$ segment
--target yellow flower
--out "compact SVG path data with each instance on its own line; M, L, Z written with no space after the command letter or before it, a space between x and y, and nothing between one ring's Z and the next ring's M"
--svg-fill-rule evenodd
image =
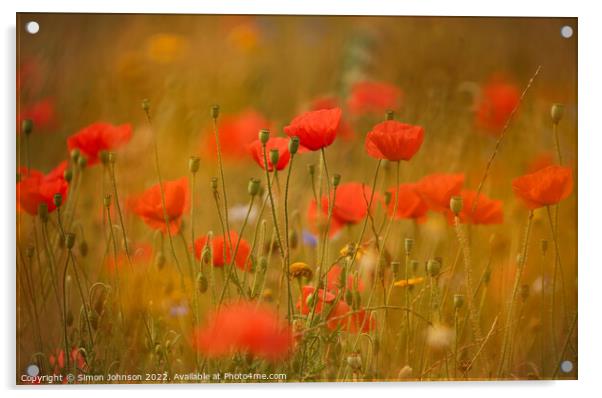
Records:
M304 277L307 279L311 279L313 275L313 272L311 268L305 263L301 262L297 262L292 264L291 263L289 270L291 278L299 278Z
M425 281L423 277L415 277L417 278L403 279L396 281L394 284L395 287L403 287L410 286L410 287L421 283Z
M344 257L352 257L354 254L355 251L356 260L360 260L366 251L364 247L358 244L347 243L340 251L340 255Z

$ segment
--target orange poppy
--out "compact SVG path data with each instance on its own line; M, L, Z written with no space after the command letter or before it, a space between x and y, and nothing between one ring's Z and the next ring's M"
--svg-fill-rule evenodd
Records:
M518 87L512 83L508 82L503 76L496 75L491 78L489 82L482 87L481 98L477 106L475 117L475 122L478 127L495 136L499 136L503 127L514 109L518 104L520 100L520 91Z
M392 120L387 120L376 125L367 135L365 143L365 148L368 154L373 157L379 159L386 159L390 161L409 160L414 156L421 146L424 138L424 127L411 125Z
M231 263L232 259L232 253L236 247L239 240L238 247L234 262L237 267L242 270L250 270L251 266L249 259L251 248L249 243L244 239L239 237L238 233L234 231L230 231L230 239L228 240L225 235L215 236L211 239L211 249L213 260L213 266L220 267ZM207 244L208 236L204 236L196 240L194 244L195 255L198 261L202 256L203 250ZM230 241L232 245L232 251L230 248Z
M489 198L482 193L479 194L476 207L472 211L478 192L470 190L463 190L460 195L463 200L463 204L462 209L459 214L460 223L466 223L480 225L500 224L504 222L503 205L502 200L494 200ZM454 216L450 209L448 209L449 221L453 224Z
M276 170L283 170L288 164L291 156L288 149L289 139L280 137L270 137L266 144L266 152L265 157L267 158L268 168L270 172L274 170L274 166L270 159L270 151L274 149L278 150L279 156L276 166ZM255 140L247 147L252 157L259 166L265 169L263 147L259 140Z
M373 114L382 115L388 110L394 110L400 108L403 95L402 91L396 86L386 83L378 82L365 81L356 83L352 86L350 95L347 104L350 112L355 115Z
M233 353L249 354L272 362L285 359L291 352L293 344L292 331L289 325L279 317L278 313L269 306L248 301L238 301L225 306L209 315L206 325L196 329L193 333L192 346L209 358L226 357L230 359Z
M393 187L388 190L392 195L387 210L389 217L394 217L394 219L413 219L422 222L424 221L429 208L423 198L417 191L417 184L408 183L399 185L397 188ZM397 208L394 216L393 214L396 197L398 197L397 202Z
M513 190L516 195L523 200L527 207L532 210L542 207L556 204L570 195L573 187L573 182L572 169L568 167L564 167L555 165L551 165L532 173L514 179L512 183Z
M101 122L96 122L82 129L67 139L67 143L69 151L77 148L83 156L87 159L88 165L93 165L99 163L99 153L117 148L125 144L130 141L132 134L132 128L130 124L117 125Z
M464 174L450 174L436 173L424 177L416 184L416 189L422 197L431 210L445 213L449 209L451 196L459 195L463 185L465 177Z
M40 204L45 203L49 212L55 211L56 207L54 203L54 194L61 194L64 203L66 202L68 189L69 185L63 176L67 166L67 161L63 161L54 169L46 175L37 170L23 167L19 169L20 180L16 186L18 209L23 210L32 215L37 215Z
M164 181L163 186L165 205L165 210L164 212L161 190L159 184L154 185L138 196L129 197L127 202L129 209L141 218L150 228L174 235L179 232L182 216L188 207L189 199L189 185L187 176L173 181Z
M341 108L335 108L331 109L324 109L306 112L294 118L289 125L284 128L285 133L291 137L295 136L299 137L300 144L311 151L315 151L328 146L332 144L336 138L336 134L340 124L342 113Z

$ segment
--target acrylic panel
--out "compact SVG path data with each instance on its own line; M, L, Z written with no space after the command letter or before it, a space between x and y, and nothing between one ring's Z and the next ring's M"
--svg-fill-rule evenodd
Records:
M170 15L21 13L17 14L16 315L16 384L364 382L577 379L577 18L228 15Z

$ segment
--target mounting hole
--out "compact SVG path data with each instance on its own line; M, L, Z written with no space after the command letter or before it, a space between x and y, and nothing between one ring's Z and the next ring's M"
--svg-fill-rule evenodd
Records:
M28 33L33 34L37 34L40 28L39 24L35 21L30 21L26 23L25 28Z
M571 361L567 360L566 360L562 362L560 366L562 372L566 373L570 373L573 369L573 364Z
M573 35L573 29L571 26L567 25L566 25L562 27L560 31L562 37L567 39L572 37Z

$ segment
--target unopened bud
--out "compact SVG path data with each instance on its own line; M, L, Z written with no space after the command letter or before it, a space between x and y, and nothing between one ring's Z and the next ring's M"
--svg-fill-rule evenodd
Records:
M58 208L61 207L63 200L63 199L60 193L55 193L53 197L53 201L54 205Z
M220 106L216 104L211 107L211 109L210 113L213 120L217 119L219 116L220 110Z
M291 155L293 155L297 153L300 144L300 140L299 137L295 136L294 136L290 138L288 146L289 151Z
M191 156L189 159L189 170L192 174L196 174L194 173L198 172L200 165L200 158L196 156Z
M340 183L341 179L341 175L339 174L334 174L332 179L332 183L334 187L337 187Z
M452 196L450 200L450 208L453 213L457 216L462 210L463 206L463 198L460 196Z
M65 236L65 244L67 248L69 250L73 248L75 243L75 234L71 233L66 233Z
M560 104L556 103L558 104L553 104L550 111L551 118L554 124L558 124L562 118L563 117L564 109L564 104Z
M251 178L249 181L248 186L248 191L249 195L254 196L258 194L259 192L260 185L260 181L259 180L255 178Z
M270 134L269 130L265 129L261 129L258 134L258 138L262 145L264 145L268 142Z
M28 119L24 119L21 124L21 130L24 134L28 135L32 133L34 125L33 124L32 120Z
M348 290L346 290L345 295L345 301L348 305L352 306L353 304L353 295L352 291Z

